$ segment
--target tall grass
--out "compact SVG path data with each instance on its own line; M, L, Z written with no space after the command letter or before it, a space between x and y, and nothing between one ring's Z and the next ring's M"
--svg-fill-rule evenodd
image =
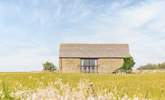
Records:
M65 74L54 73L50 73L46 72L48 73L0 73L0 87L1 93L1 97L10 98L5 100L12 100L14 96L21 97L26 97L25 94L29 96L28 97L41 94L46 97L48 96L43 94L52 91L51 93L58 97L58 96L65 97L64 95L66 95L65 91L71 91L67 93L73 97L77 93L81 93L78 95L82 95L83 96L81 97L86 99L92 97L102 98L107 97L111 97L116 98L111 100L113 100L117 99L128 98L132 99L137 97L138 98L151 99L156 100L160 100L165 99L165 73L159 73L137 74L120 75L108 74L75 74L71 73Z
M2 83L2 87L0 95L0 100L14 100L14 97L11 96L11 91L8 86L8 83L4 81Z

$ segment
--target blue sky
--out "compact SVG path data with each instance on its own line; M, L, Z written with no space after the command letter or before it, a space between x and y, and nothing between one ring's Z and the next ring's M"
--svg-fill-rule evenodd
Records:
M42 63L45 61L50 61L58 65L58 49L60 43L69 42L94 43L128 43L130 46L130 50L136 61L136 67L143 64L148 63L157 63L165 61L165 12L164 14L165 6L165 0L0 0L0 71L34 71L42 69Z

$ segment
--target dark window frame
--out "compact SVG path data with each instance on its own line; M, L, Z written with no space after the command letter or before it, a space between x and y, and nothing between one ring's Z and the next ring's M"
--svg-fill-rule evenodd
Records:
M80 70L81 72L90 73L97 73L98 71L98 58L80 58Z

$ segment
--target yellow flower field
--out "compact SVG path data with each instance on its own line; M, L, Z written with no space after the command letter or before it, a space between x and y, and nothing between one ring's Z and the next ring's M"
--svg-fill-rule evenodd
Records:
M70 74L51 73L47 72L35 73L30 72L32 73L0 73L0 99L9 100L43 100L54 100L58 99L63 100L74 100L78 99L82 100L86 99L91 100L142 100L164 100L165 98L165 73L157 73L129 74L125 75L113 74L74 74L68 73Z

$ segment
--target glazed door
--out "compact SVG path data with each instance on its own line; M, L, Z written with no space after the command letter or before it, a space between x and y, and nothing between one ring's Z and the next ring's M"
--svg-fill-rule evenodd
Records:
M91 59L84 58L82 60L81 58L81 63L80 70L81 72L90 73L96 73L97 71L97 59L89 58Z

